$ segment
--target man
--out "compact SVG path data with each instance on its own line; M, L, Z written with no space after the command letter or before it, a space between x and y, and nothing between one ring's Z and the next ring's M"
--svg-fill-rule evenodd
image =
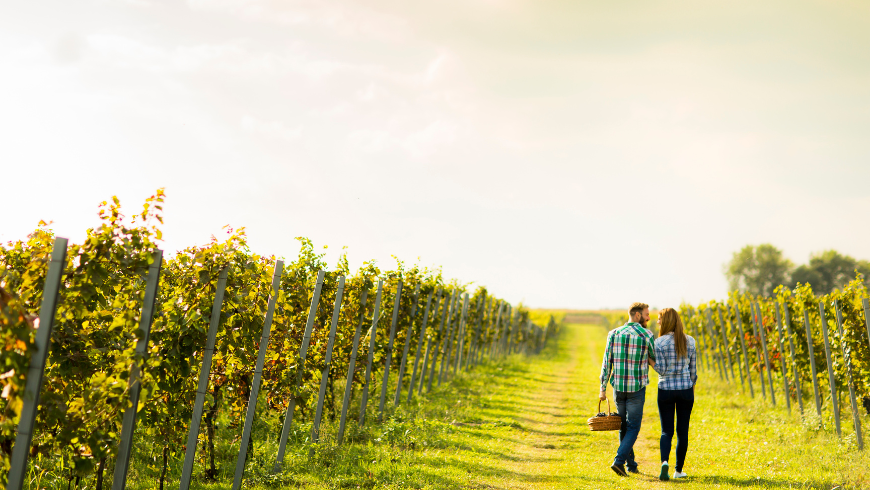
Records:
M622 420L621 428L619 434L620 444L611 469L621 476L627 476L626 464L629 472L638 473L637 465L634 455L633 446L638 436L641 425L646 387L649 382L648 373L649 367L655 364L655 354L653 334L645 328L649 320L649 305L637 302L632 304L629 310L630 321L610 332L608 336L601 370L599 400L606 400L606 391L608 380L612 384L618 413Z

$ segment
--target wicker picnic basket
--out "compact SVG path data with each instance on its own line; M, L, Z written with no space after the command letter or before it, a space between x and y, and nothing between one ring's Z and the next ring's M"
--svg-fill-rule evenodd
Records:
M600 412L601 406L601 400L599 400L598 408L599 412L598 414L588 419L587 423L591 431L613 431L620 430L621 426L621 419L617 413L609 411L611 410L609 399L607 400L608 408L608 413Z

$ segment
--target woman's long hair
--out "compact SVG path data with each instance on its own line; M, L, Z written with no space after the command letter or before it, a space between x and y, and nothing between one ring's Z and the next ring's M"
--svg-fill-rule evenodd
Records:
M687 356L687 338L685 334L684 327L678 312L672 308L664 308L659 313L660 337L672 333L674 334L674 340L676 355L680 358Z

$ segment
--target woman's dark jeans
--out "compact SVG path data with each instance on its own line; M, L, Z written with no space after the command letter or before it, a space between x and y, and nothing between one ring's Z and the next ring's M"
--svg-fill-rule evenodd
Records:
M668 461L671 449L671 443L674 433L674 416L676 411L676 431L678 440L676 450L676 471L682 471L688 447L688 436L691 412L693 407L694 399L693 388L682 390L667 390L659 389L657 401L661 420L662 432L660 441L661 461Z

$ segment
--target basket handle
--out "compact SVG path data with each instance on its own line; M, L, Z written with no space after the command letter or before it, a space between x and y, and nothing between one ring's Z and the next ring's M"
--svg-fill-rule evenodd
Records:
M610 400L606 398L606 399L608 406L608 410L607 412L608 416L611 412L611 409L609 401ZM598 410L599 414L601 412L600 407L601 409L601 401L603 400L599 400L598 406Z

